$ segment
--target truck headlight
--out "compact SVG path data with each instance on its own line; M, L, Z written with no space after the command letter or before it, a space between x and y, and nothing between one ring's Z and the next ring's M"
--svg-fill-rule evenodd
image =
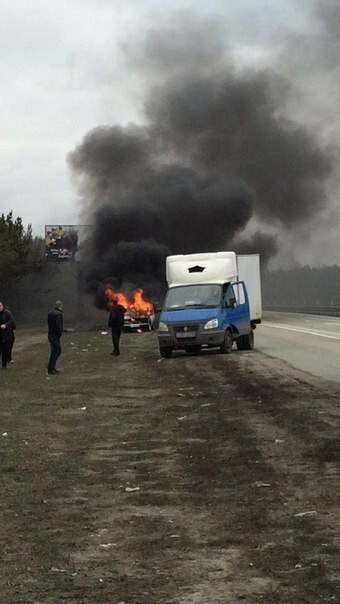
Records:
M160 322L158 327L158 331L161 332L168 332L169 330L168 326L163 322Z
M216 318L210 320L205 324L204 329L213 329L218 327L218 319Z

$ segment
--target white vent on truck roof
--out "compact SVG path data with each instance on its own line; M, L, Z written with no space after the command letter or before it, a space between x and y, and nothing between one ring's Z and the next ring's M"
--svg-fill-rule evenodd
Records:
M212 252L199 254L179 255L168 256L166 259L166 277L169 287L177 285L181 285L193 283L222 283L229 281L236 280L237 276L237 264L235 252L221 251L223 252Z

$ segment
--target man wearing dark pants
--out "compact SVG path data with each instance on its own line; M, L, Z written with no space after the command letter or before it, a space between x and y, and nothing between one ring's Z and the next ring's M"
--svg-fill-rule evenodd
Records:
M12 342L13 328L14 320L10 312L5 308L4 303L0 300L0 353L2 364L2 368L6 369L8 364L11 359L11 350Z
M112 308L109 317L108 325L111 327L112 336L113 350L110 354L116 356L120 354L119 345L121 334L124 324L124 317L126 310L122 305L118 304L118 300L114 300Z
M15 340L15 338L16 324L13 316L9 308L7 306L6 309L11 317L12 320L11 329L10 348L8 358L8 362L12 362L12 352Z
M54 307L48 314L47 320L48 326L48 338L50 345L51 350L48 365L48 374L53 375L60 372L56 369L56 363L62 352L61 348L60 339L62 335L63 331L63 323L62 302L58 300L55 302Z

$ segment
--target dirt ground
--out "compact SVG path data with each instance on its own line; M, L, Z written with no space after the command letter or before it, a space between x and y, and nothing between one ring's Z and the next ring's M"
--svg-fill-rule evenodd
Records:
M288 604L340 602L340 520L339 439L340 387L311 377L261 353L233 351L229 356L208 352L198 356L181 354L165 360L159 357L155 334L123 334L121 357L110 357L110 337L97 331L64 334L59 376L46 376L48 346L45 335L36 332L18 333L13 364L0 373L1 521L0 604L180 604L273 603Z

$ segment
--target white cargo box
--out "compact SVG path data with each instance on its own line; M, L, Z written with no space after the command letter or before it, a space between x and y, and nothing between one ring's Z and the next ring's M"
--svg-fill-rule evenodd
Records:
M184 255L175 255L166 257L166 279L169 287L191 284L192 283L223 283L237 279L237 264L235 252L223 252L218 252Z

